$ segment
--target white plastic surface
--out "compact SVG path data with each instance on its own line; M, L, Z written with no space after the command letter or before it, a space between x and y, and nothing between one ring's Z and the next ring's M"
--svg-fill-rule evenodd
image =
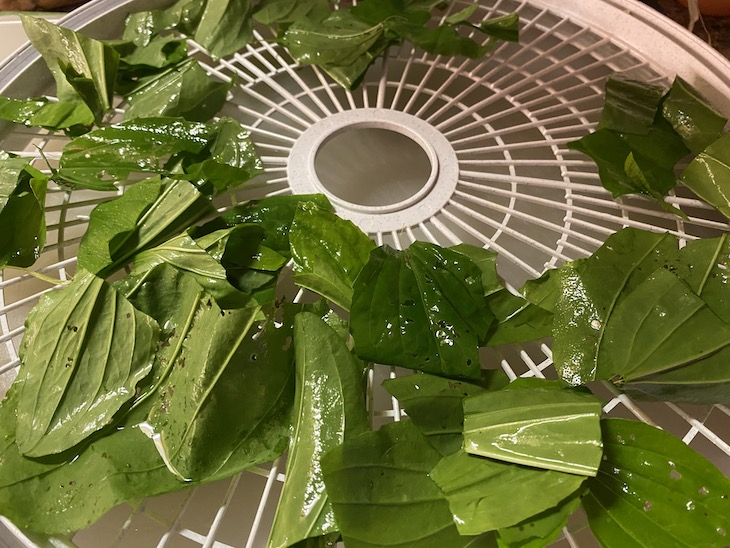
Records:
M436 170L434 184L424 183L422 195L370 211L341 202L338 209L360 224L377 241L400 249L417 239L448 245L466 241L500 252L500 273L514 287L567 260L588 256L610 234L626 226L670 232L685 240L728 232L728 221L683 189L668 200L689 215L687 221L661 211L637 197L615 201L600 184L592 161L564 146L595 126L602 104L603 83L608 75L619 70L653 82L669 82L677 73L701 89L725 115L730 115L730 63L677 25L663 19L642 4L627 0L499 0L483 4L475 17L488 17L517 10L522 19L520 44L504 43L481 62L430 56L406 46L391 49L387 57L372 68L362 87L350 93L340 89L316 68L294 66L285 51L266 39L227 59L213 60L192 43L191 48L215 78L238 81L223 114L235 116L250 128L267 172L220 203L221 209L248 199L319 188L312 178L317 147L350 123L392 129L419 141ZM118 508L75 539L79 546L264 546L282 481L283 461L227 481ZM636 403L607 386L600 389L609 415L634 417L674 433L730 474L730 408ZM93 206L107 197L97 193L51 190L48 197L49 241L37 270L63 280L74 271L76 248ZM25 315L48 285L18 271L6 270L0 279L0 389L13 378ZM510 377L552 375L551 350L545 343L484 350L483 364L504 369ZM93 1L65 20L68 25L102 36L113 36L125 12L150 7L148 1ZM0 91L16 96L52 92L50 81L29 49L0 68ZM36 146L53 160L67 140L63 136L5 127L0 147L37 158ZM375 424L401 416L396 403L379 388L379 380L398 372L379 366L371 375L370 403ZM569 524L559 546L592 546L594 542L580 519ZM366 160L362 150L353 147L351 162Z

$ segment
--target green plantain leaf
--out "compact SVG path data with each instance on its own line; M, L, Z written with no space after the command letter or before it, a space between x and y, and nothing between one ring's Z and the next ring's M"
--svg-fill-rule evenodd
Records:
M630 229L625 229L609 237L601 248L588 259L567 264L558 271L560 291L557 301L553 325L553 357L557 373L563 381L575 385L583 384L596 379L598 356L608 319L614 311L620 296L629 293L676 253L676 239L668 234L656 234Z
M214 57L225 57L242 49L253 39L252 18L253 4L252 0L206 0L193 36L194 40L209 51Z
M149 118L133 120L95 130L73 140L65 146L60 162L59 176L72 185L99 190L115 190L114 182L125 182L132 174L153 173L170 175L177 172L176 166L182 161L186 175L175 174L176 178L210 181L217 193L237 185L259 173L262 168L246 132L238 122L225 118L213 124L190 122L176 118Z
M439 459L439 453L429 445L409 420L386 425L376 432L365 433L350 440L327 453L322 461L325 483L345 545L349 548L374 548L378 546L397 546L401 548L457 548L469 546L493 546L493 537L483 538L463 537L458 534L447 503L437 485L427 476Z
M31 166L26 159L13 157L0 150L0 233L4 234L0 249L0 268L8 266L30 267L40 255L45 243L46 235L45 210L45 198L48 178Z
M191 121L207 121L217 113L223 106L233 82L220 82L211 80L196 60L189 58L179 64L171 67L165 72L155 76L127 96L129 106L125 113L125 119L129 120L138 117L173 117L178 116Z
M481 393L488 389L497 389L507 385L508 378L500 371L492 371L482 370L483 380L486 386L448 379L426 374L416 374L384 380L383 387L395 397L424 437L443 455L448 455L460 449L463 444L463 428L464 416L462 403L465 397Z
M104 277L126 265L137 252L161 242L184 229L199 219L215 212L208 198L201 194L197 188L187 181L153 178L138 183L131 187L120 197L100 204L91 212L89 225L79 247L78 256L79 265L89 271Z
M604 128L623 133L646 135L650 130L665 92L664 87L648 84L643 81L633 79L623 74L614 74L608 78L605 87L605 103L598 126L598 128Z
M94 123L94 115L84 103L64 102L52 102L45 98L21 100L4 97L0 97L0 119L6 120L32 127L42 127L48 129L85 129Z
M19 450L27 456L38 457L62 452L73 447L95 432L111 423L118 411L135 396L136 386L150 374L159 329L155 320L134 308L130 302L101 279L80 270L73 281L61 291L49 293L42 297L28 324L22 345L20 377L23 387L19 397L17 412L18 421L17 442Z
M689 188L702 199L720 211L726 218L730 218L730 158L730 133L726 133L708 146L695 157L680 175L680 182Z
M294 282L321 295L342 308L349 311L352 299L352 289L355 279L368 261L371 250L375 248L375 243L364 233L351 222L340 218L330 211L321 209L311 203L303 202L294 216L290 231L290 243L291 253L294 260Z
M657 546L718 547L727 546L730 529L730 480L709 461L670 434L640 422L617 419L602 420L603 437L606 455L597 477L586 482L589 490L583 502L591 528L604 547L627 546L653 547Z
M187 233L183 233L158 246L139 253L135 257L135 267L124 282L126 291L132 291L132 287L144 283L146 274L151 269L161 264L166 263L193 277L218 303L223 308L243 308L251 304L251 297L236 288L229 282L225 268L204 249Z
M289 431L294 378L293 353L290 348L291 329L286 324L278 329L271 320L259 325L259 306L230 311L222 311L211 298L207 298L203 309L194 319L171 371L159 389L143 429L152 439L170 471L183 481L201 481L211 477L239 472L256 464L275 459L285 450Z
M724 127L728 120L717 112L689 83L677 76L674 81L670 90L662 104L662 113L665 119L670 122L675 131L680 135L687 146L693 153L699 153L722 136Z
M268 543L269 547L289 547L300 541L338 531L331 505L324 484L321 461L323 456L342 442L369 430L364 391L361 382L364 365L352 355L340 335L315 314L303 311L294 319L294 341L296 356L295 426L287 460L286 477Z
M466 535L511 527L556 506L578 490L586 477L549 470L541 470L497 461L459 451L441 459L429 475L438 485L446 497L460 533Z
M478 378L480 373L478 347L485 337L493 319L483 297L480 269L463 254L431 244L416 242L403 252L396 251L386 246L373 250L370 259L355 281L351 313L351 330L358 355L367 360L412 368L453 377Z
M602 454L601 435L599 420L602 408L601 401L589 394L538 386L533 388L514 388L478 394L464 398L464 448L466 452L502 461L574 474L593 476L597 473Z
M119 54L110 46L71 30L60 27L44 19L21 15L21 20L26 34L34 46L42 56L55 78L57 89L56 95L61 102L77 103L82 102L88 106L98 123L101 119L102 115L111 108L114 84L119 61Z

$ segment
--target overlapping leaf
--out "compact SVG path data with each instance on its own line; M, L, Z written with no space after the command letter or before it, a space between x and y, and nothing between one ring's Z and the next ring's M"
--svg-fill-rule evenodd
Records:
M412 368L453 377L479 378L479 364L478 347L494 319L484 300L480 269L465 255L433 244L415 243L401 253L386 246L373 250L369 261L355 281L351 312L351 331L354 338L356 351L363 359Z
M304 540L338 531L323 479L321 460L326 453L344 441L369 430L362 379L364 365L353 356L340 335L315 314L303 311L294 318L294 341L296 356L296 368L295 425L287 461L286 478L267 546L285 548Z
M0 97L0 118L28 126L52 129L72 129L73 132L80 127L85 129L94 123L94 116L90 109L83 103L65 102L53 102L45 98L21 100L4 97Z
M718 546L727 546L730 530L730 480L710 462L670 434L640 422L617 419L606 419L602 423L606 455L597 477L587 481L588 493L583 502L593 532L604 546Z

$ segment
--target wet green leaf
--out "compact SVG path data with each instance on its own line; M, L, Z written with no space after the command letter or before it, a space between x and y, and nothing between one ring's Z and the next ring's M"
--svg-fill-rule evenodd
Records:
M0 248L0 267L9 266L30 267L40 255L46 240L45 199L48 178L30 165L27 159L13 157L0 151L0 231L4 236Z
M605 87L605 103L598 126L622 133L628 133L640 135L646 135L650 130L665 92L664 87L648 84L643 81L633 79L623 74L614 74L608 78Z
M459 451L441 459L429 475L438 485L447 499L456 524L461 534L473 534L511 527L556 506L577 491L586 478L582 476L549 470L542 470L493 460Z
M294 274L293 279L297 284L321 295L346 310L350 309L354 281L368 260L371 250L375 248L375 243L364 233L351 222L340 218L330 211L321 209L314 204L303 202L294 216L290 231L290 243L291 253L294 260Z
M229 311L222 311L212 299L206 298L203 309L194 319L171 371L152 399L153 404L143 429L153 440L168 469L184 481L200 481L212 477L239 472L253 465L273 460L285 450L288 439L294 380L293 353L290 348L291 330L288 324L277 329L272 320L259 324L260 307L253 307Z
M725 217L730 218L730 200L729 196L730 180L730 133L726 133L697 155L684 170L680 177L680 182L689 188L702 199L720 211Z
M91 213L88 228L80 244L78 254L79 265L89 271L104 277L126 265L136 253L161 242L172 235L177 234L199 219L214 212L208 198L201 194L197 188L187 181L152 178L130 187L122 196L98 205Z
M478 348L494 318L484 300L480 269L463 254L431 244L416 242L404 251L396 251L386 246L373 250L370 259L355 281L351 313L351 330L358 355L367 360L412 368L453 377L478 378L480 373Z
M602 454L601 435L599 422L602 406L600 400L592 396L572 391L538 387L516 389L487 392L470 396L464 399L464 449L468 453L512 463L575 474L595 476Z
M513 294L505 288L500 291L489 296L487 300L489 308L495 316L496 320L490 331L485 345L492 346L522 343L536 340L550 336L553 322L553 314L521 297Z
M674 129L682 138L687 147L694 153L700 153L708 146L717 140L723 133L724 127L728 120L717 112L698 91L680 77L676 77L669 92L662 104L662 113L665 119L669 121Z
M384 380L383 386L399 403L422 434L442 455L448 455L460 449L463 444L463 424L464 420L463 401L465 397L483 392L487 389L481 385L448 379L426 374L415 374ZM486 371L482 374L488 376L488 389L495 389L505 386L509 379L500 371Z
M6 120L32 127L42 127L48 129L86 128L94 123L94 115L84 103L62 102L52 102L45 98L21 100L4 97L0 97L0 119Z
M727 545L730 532L730 480L708 460L668 433L640 422L617 419L602 420L603 436L606 456L596 477L587 482L588 492L583 502L592 530L602 544L609 547L626 545L647 547L664 546L710 546L721 547Z
M129 120L138 117L181 117L187 120L204 122L213 117L224 105L232 82L221 82L212 80L194 59L187 60L170 68L165 72L154 77L126 97L130 105L125 112L125 119Z
M21 15L21 20L26 34L34 46L39 52L53 74L57 86L56 95L61 102L77 103L82 102L88 106L97 122L101 120L102 115L111 108L114 84L119 61L119 54L110 46L69 29L62 28L44 19Z
M150 373L159 329L156 321L134 308L130 302L102 280L91 274L79 271L73 281L63 289L43 296L27 327L22 344L20 376L23 387L18 400L17 416L18 420L17 445L22 454L34 457L60 453L76 445L95 432L111 423L118 411L134 397L136 388Z
M309 312L301 312L294 319L294 341L296 360L295 426L288 456L285 481L268 543L270 547L289 547L305 539L339 531L323 481L321 459L326 453L346 440L369 430L364 391L361 381L364 365L352 355L341 336L316 315Z
M322 461L325 483L345 544L350 548L373 548L377 546L395 546L406 548L489 546L494 542L492 537L481 539L459 536L447 503L438 487L429 477L429 472L439 460L439 453L423 438L409 421L388 424L376 432L365 433L350 440L327 453Z

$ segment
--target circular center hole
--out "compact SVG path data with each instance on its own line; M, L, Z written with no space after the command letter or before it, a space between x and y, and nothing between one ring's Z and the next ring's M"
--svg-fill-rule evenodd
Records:
M316 175L322 185L335 196L345 201L359 205L376 207L396 204L414 196L429 182L434 169L428 155L422 146L410 137L396 131L375 127L355 127L340 131L325 141L316 153L314 164Z

